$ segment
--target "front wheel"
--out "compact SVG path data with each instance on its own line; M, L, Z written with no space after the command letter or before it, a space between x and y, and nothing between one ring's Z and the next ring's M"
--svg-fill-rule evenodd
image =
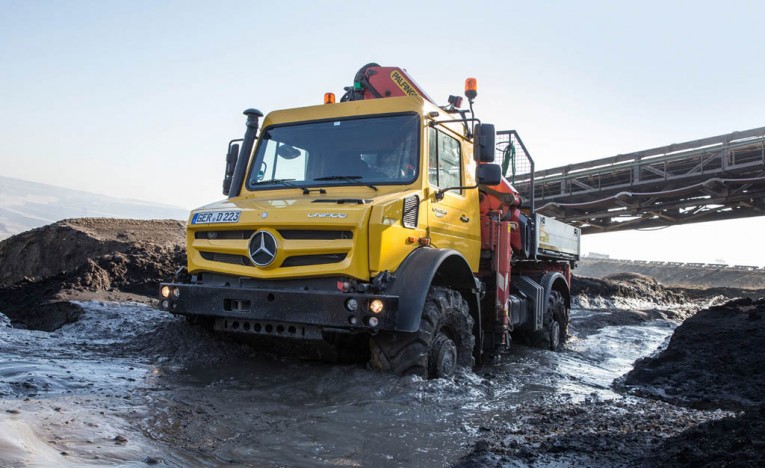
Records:
M370 365L374 368L385 371L390 371L400 375L419 375L425 378L445 378L451 376L459 366L471 368L474 364L473 349L475 341L472 333L473 323L467 303L458 292L447 288L434 286L430 288L423 310L419 330L413 333L396 332L382 332L372 337L370 341L371 360Z

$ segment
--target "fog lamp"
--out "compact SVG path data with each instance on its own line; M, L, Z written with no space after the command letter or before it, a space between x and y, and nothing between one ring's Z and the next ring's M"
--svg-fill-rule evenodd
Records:
M168 309L169 307L169 301L167 300L163 300L161 304L163 308Z
M353 312L357 310L358 310L358 302L355 298L350 298L345 301L345 307L348 311Z
M378 325L379 321L377 317L370 317L367 322L369 326L374 327L375 327Z
M160 293L161 293L161 297L165 298L169 298L171 293L171 290L169 286L165 285L166 286L162 286Z
M376 299L372 301L371 300L369 307L370 311L376 314L379 314L383 309L383 303L380 299Z

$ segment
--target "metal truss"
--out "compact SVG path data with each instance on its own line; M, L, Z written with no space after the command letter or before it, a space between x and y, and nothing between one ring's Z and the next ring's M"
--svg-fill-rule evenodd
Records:
M532 184L538 212L581 227L583 233L590 233L665 227L673 225L758 216L765 215L765 127L739 132L539 171L532 178L531 173L516 175L517 184Z

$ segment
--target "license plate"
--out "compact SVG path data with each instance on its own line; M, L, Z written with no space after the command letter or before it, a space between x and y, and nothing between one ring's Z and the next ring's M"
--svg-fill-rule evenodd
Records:
M191 222L192 225L202 224L223 223L236 223L239 221L240 211L212 211L208 212L198 212L193 215Z

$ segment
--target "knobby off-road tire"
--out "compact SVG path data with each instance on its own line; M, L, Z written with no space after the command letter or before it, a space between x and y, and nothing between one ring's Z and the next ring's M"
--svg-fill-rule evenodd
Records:
M382 332L370 338L370 364L373 368L402 375L418 375L424 378L433 378L450 377L458 366L471 368L474 364L473 350L475 341L472 331L474 321L470 315L468 304L458 292L446 287L430 287L424 306L419 331L412 333L403 333Z
M562 295L559 291L552 290L548 297L543 318L543 329L531 333L530 340L530 344L535 347L553 350L558 350L568 338L569 312L565 305L565 302Z

